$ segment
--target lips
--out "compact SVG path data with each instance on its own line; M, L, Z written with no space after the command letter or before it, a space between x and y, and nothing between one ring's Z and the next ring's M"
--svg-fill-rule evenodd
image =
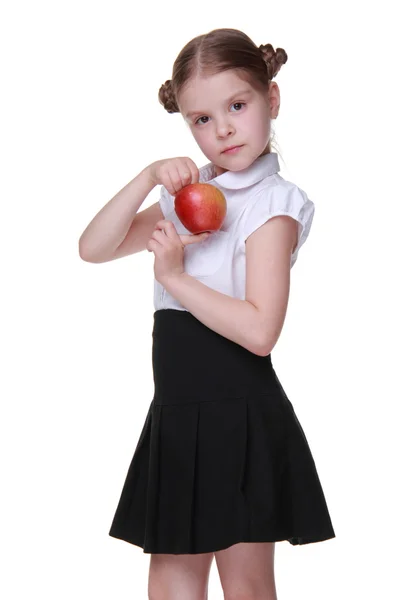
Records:
M236 146L231 146L227 148L223 151L221 152L224 153L238 149L242 147L241 145L234 145Z

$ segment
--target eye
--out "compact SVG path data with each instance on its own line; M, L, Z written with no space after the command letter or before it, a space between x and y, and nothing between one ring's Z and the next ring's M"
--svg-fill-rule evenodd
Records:
M199 121L203 124L205 124L205 122L200 120L204 119L208 119L208 117L204 116L203 116L201 117L200 118L196 120L195 124L198 124L199 122Z
M232 106L237 107L237 106L241 107L244 106L244 103L240 102L237 102L232 105ZM235 112L237 112L236 109ZM239 109L240 111L240 108Z
M195 121L195 125L201 124L205 124L209 121L205 121L202 119L209 119L209 117L205 116L203 116L201 117ZM238 112L242 109L241 108L246 104L242 102L237 102L231 105L231 106L235 107L239 107L237 111L236 109L234 112Z

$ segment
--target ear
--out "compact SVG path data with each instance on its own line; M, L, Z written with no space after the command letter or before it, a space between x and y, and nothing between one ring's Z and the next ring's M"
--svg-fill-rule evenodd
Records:
M278 115L279 111L280 103L280 92L278 84L272 81L270 83L268 95L269 95L269 102L270 114L272 119L276 119Z

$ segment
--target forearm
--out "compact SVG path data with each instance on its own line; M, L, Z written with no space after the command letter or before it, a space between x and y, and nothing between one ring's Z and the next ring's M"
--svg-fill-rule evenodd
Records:
M135 216L146 197L155 186L151 179L148 167L146 167L111 199L95 216L83 232L79 240L79 252L81 257L90 259L110 256L125 238Z
M212 289L185 272L179 275L170 277L162 282L166 290L174 297L191 313L200 321L214 331L244 347L259 356L268 354L262 341L261 320L258 309L248 301L235 298Z

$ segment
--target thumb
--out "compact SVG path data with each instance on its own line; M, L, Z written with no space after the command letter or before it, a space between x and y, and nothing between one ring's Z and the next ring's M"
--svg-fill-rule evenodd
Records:
M206 239L210 236L210 232L202 232L204 233L188 235L186 234L180 235L181 240L182 244L186 246L186 245L200 242L205 240Z

